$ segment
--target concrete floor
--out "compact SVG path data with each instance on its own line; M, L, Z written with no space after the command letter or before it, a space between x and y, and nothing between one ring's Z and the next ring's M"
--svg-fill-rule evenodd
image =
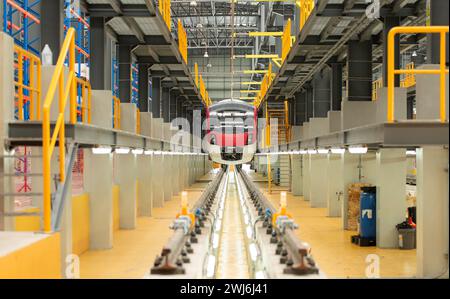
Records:
M80 256L80 278L141 278L148 273L155 259L173 232L169 227L175 216L180 211L180 196L173 196L171 201L166 202L164 208L153 208L153 217L138 217L136 230L118 230L114 232L114 240L113 248L108 250L88 251ZM207 184L206 182L199 182L186 189L190 205L192 205L198 198ZM209 174L202 179L209 179Z
M287 195L288 201L288 210L293 216L300 228L295 233L303 240L310 244L312 249L312 254L316 262L328 278L365 278L367 265L366 258L369 254L375 254L379 256L380 264L380 278L408 278L415 277L416 273L416 250L385 249L381 249L374 247L360 247L353 244L350 241L351 236L357 233L354 231L346 231L342 229L341 218L326 217L327 213L326 208L311 208L308 201L304 201L302 196L293 196L289 191ZM277 207L279 204L280 192L285 189L274 186L271 194L268 194L267 182L255 182L259 187L263 189L264 193L272 202ZM252 174L257 181L261 181L261 176Z
M364 278L367 265L366 260L367 255L372 254L378 255L380 259L380 274L382 278L414 277L416 273L416 250L380 249L373 247L361 247L351 244L349 237L357 232L341 230L341 218L331 218L326 216L326 208L310 208L309 203L301 197L288 193L288 211L292 214L300 228L296 232L300 238L311 245L313 257L325 274L331 278ZM154 217L139 217L136 230L119 230L114 233L114 248L109 250L93 251L88 251L80 257L81 271L81 278L141 278L148 272L156 256L172 233L168 227L179 210L180 202L180 196L175 196L162 208L154 208ZM206 184L205 182L199 182L188 188L190 203L194 202L198 197ZM257 182L269 199L278 207L280 188L274 187L272 194L267 194L267 184L263 182ZM257 179L262 180L257 175Z

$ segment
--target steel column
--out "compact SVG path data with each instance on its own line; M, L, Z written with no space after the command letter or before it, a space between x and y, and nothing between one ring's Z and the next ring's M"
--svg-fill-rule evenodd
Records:
M331 69L331 110L336 111L340 111L341 109L342 95L342 91L343 81L342 74L343 70L342 63L330 63Z
M327 117L327 113L330 109L330 98L331 94L330 81L331 73L329 68L325 67L323 70L315 74L313 80L313 117Z
M449 0L430 0L430 26L449 26ZM439 64L440 60L440 38L439 34L429 34L427 38L427 64ZM446 35L446 60L448 66L449 58L449 45L448 32Z
M387 68L388 62L387 58L388 52L387 46L388 42L387 41L389 32L392 28L400 25L400 17L396 16L388 16L383 19L384 24L383 33L383 80L383 86L387 88ZM400 35L396 35L395 40L394 61L395 69L400 69ZM395 87L400 87L400 77L396 75L394 83Z
M131 54L132 48L128 45L120 45L120 43L118 47L119 65L119 93L121 102L127 103L131 102Z
M162 88L162 95L161 99L162 105L162 116L165 123L166 121L166 123L170 121L170 100L171 92L170 88Z
M139 73L138 71L139 83L139 108L141 112L148 112L150 107L149 106L149 70L150 65L146 64L139 64L138 67Z
M105 46L106 42L105 23L105 19L101 17L90 18L90 26L91 24L90 34L91 56L89 69L90 75L90 82L93 90L105 90L106 81L105 78L105 61L106 55Z
M160 77L152 77L152 105L151 110L154 118L160 118L161 116L161 81Z
M63 39L64 2L63 0L42 0L40 4L41 18L41 23L40 27L41 33L41 50L44 48L45 44L48 44L53 54L53 64L55 65L57 61L62 43Z
M347 64L348 74L348 101L372 101L372 41L363 41L353 40L348 42Z

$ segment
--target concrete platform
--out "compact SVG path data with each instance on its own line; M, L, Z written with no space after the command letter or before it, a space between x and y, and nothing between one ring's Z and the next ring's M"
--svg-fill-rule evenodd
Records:
M381 249L374 247L360 247L351 243L349 238L356 233L356 231L343 231L340 217L327 217L327 208L310 208L310 202L303 200L303 196L294 196L288 192L287 196L288 212L292 213L295 221L300 226L296 233L302 240L310 244L312 249L312 255L322 271L330 278L366 278L365 272L367 267L366 258L369 254L374 254L379 256L380 260L380 274L381 278L411 278L416 276L416 250L385 249ZM273 185L272 193L268 194L267 182L260 182L261 174L249 173L256 183L262 190L264 194L275 206L279 206L280 191L286 191L286 188L282 188Z
M153 208L153 217L138 217L136 229L132 230L118 230L114 232L113 248L106 250L87 251L80 256L80 278L141 278L148 274L156 256L159 254L162 248L173 232L169 227L178 211L179 213L181 199L180 196L173 196L171 200L166 202L163 208ZM188 198L190 207L197 200L203 191L207 184L203 182L198 182L183 190L188 192ZM202 181L212 178L212 174L207 174L199 179Z

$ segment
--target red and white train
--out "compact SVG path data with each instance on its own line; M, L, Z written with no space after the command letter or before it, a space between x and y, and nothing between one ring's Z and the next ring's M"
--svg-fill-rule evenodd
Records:
M206 116L207 120L206 123L207 129L206 146L211 159L217 163L229 165L242 164L250 162L255 154L257 145L257 111L254 106L240 100L226 99L212 105L207 108Z

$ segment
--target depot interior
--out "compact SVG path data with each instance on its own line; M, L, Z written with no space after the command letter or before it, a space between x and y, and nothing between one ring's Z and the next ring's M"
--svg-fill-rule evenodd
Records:
M1 0L0 9L1 26L0 41L0 278L367 278L448 278L449 197L448 188L448 39L448 0L235 0ZM238 157L221 165L200 141L206 134L198 125L208 119L208 109L227 99L245 102L257 115L255 147L248 162L241 164Z

